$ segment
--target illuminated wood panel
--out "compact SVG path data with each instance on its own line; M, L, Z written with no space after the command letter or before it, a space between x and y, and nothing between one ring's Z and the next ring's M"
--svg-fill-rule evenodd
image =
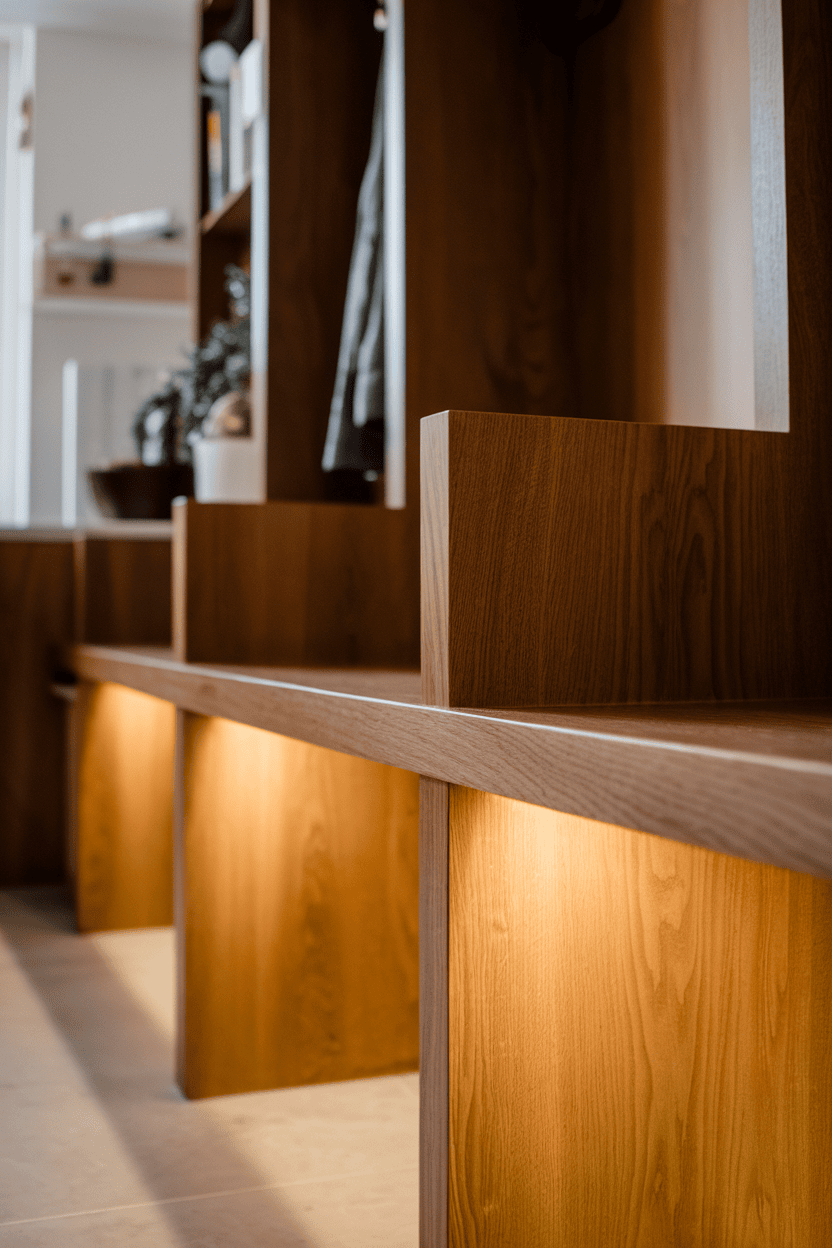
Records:
M832 884L453 786L449 802L449 1243L456 1248L575 1248L674 1248L681 1244L725 1248L822 1248L832 1223Z
M224 720L183 714L180 883L181 983L179 1058L181 1086L192 1097L343 1079L415 1069L418 1063L418 779L416 775Z
M76 741L77 774L71 788L77 800L74 815L76 913L80 931L89 931L167 925L173 922L173 777L175 710L172 704L116 684L93 685L75 704L73 734Z

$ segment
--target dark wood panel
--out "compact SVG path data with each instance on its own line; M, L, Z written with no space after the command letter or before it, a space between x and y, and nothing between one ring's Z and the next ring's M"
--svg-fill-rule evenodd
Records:
M566 84L564 65L538 42L524 41L516 6L503 0L468 0L450 5L428 0L405 7L406 113L408 499L418 498L418 442L414 422L435 411L458 405L485 409L566 413L574 408L574 382L567 349L568 301L565 218Z
M208 235L201 236L198 251L197 290L197 312L196 337L202 341L216 322L230 320L230 309L225 287L225 269L230 264L235 264L248 271L250 267L251 246L249 238L243 234L211 231Z
M206 661L410 665L418 661L418 581L414 571L418 558L417 536L406 514L373 507L329 504L203 505L187 502L176 521L176 573L185 577L185 589L176 588L177 609L184 609L184 625L178 616L175 628L179 657Z
M668 213L667 116L665 14L668 6L661 0L626 0L613 24L580 47L576 57L573 98L567 109L563 173L568 211L563 233L569 244L566 271L568 310L563 329L572 366L572 392L570 406L524 407L523 411L597 419L661 421L665 419L667 354L666 253L669 229Z
M483 794L451 789L449 894L450 1244L543 1248L674 1247L689 1245L822 1248L832 1219L832 1191L828 1179L832 1147L832 1010L832 885Z
M552 711L454 711L420 704L418 674L380 672L238 669L179 663L169 655L78 647L73 660L80 677L130 684L200 714L220 716L425 775L685 842L826 877L832 876L832 719L828 703L599 707Z
M830 536L826 489L818 479L813 449L825 450L826 434L819 430L779 434L452 412L430 418L448 427L448 617L436 636L448 635L449 705L482 707L820 696L832 694L832 585L828 576ZM436 533L425 538L430 549L440 545L444 511L439 507ZM422 595L428 600L436 586L426 577ZM422 522L431 532L434 518L425 512ZM426 616L443 608L425 601Z
M825 498L832 472L832 356L827 348L828 327L832 321L832 58L832 9L821 0L793 0L782 4L788 249L790 439L795 433L803 449L801 486L788 501L788 506L804 508L818 497ZM819 527L815 541L827 544L826 525Z
M325 481L320 466L336 371L349 263L355 232L358 192L369 149L373 106L382 40L374 29L370 5L330 0L311 6L301 0L281 0L268 8L269 102L269 255L268 374L267 381L268 445L267 497L271 499L324 499Z
M249 235L251 224L251 185L250 180L241 190L227 194L221 207L206 214L200 222L200 230L203 235L210 233Z
M71 543L43 541L0 541L0 882L4 887L60 879L64 875L65 773L66 726L65 705L50 693L50 685L73 631L73 572Z
M448 1239L448 944L448 784L422 776L419 792L420 1051L420 1248L446 1248Z
M184 725L184 805L181 854L184 904L184 1034L180 1043L182 1088L192 1097L336 1080L415 1069L418 1061L418 785L414 775L236 724L187 716Z
M76 596L76 636L78 640L104 644L169 645L171 640L171 540L130 539L126 537L110 538L85 535L75 540Z

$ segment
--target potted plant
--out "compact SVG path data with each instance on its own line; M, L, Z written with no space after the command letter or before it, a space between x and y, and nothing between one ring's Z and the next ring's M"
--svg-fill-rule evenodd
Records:
M232 312L230 320L215 324L205 340L190 352L190 368L180 374L184 435L193 456L196 498L201 501L256 501L260 494L260 458L252 435L249 391L251 370L250 327L250 277L236 265L227 265L225 286Z
M193 493L193 471L182 443L180 409L181 396L177 377L173 374L159 392L145 402L134 420L133 433L138 452L138 462L117 463L108 467L88 470L88 479L97 504L104 515L121 519L170 519L172 498Z

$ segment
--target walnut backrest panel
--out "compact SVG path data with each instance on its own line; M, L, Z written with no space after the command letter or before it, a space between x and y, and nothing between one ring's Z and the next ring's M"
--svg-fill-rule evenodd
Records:
M820 457L811 457L812 439L799 435L657 426L452 411L423 421L426 452L446 439L449 451L425 455L426 499L448 497L434 510L428 504L422 517L424 550L437 550L446 563L441 572L423 567L423 697L440 705L483 707L824 696L832 692L832 598L827 571L830 539Z

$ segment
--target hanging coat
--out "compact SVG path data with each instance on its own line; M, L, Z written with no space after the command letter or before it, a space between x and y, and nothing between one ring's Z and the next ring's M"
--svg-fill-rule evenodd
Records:
M383 226L384 61L382 57L375 99L370 152L359 192L356 230L349 273L337 370L322 464L324 471L353 470L376 474L384 469L384 281Z

